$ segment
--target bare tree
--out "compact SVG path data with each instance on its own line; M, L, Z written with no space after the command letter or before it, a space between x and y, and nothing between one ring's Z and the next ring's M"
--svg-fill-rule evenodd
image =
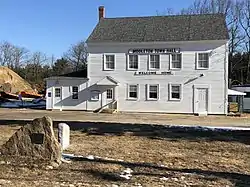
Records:
M156 12L157 16L168 15L174 15L175 13L173 9L171 8L167 8L167 9L161 12L157 11Z
M195 0L193 4L190 7L182 9L181 12L181 14L200 14L217 13L222 13L226 15L227 15L229 11L232 6L233 2L233 0Z
M29 52L26 48L22 47L19 47L12 44L6 41L5 41L0 44L0 65L9 67L10 68L14 70L18 69L24 64L28 57L28 52Z
M241 31L240 24L241 17L240 12L242 8L242 3L238 1L237 1L231 5L233 6L231 7L227 16L228 20L228 26L230 38L229 49L230 53L234 54L239 51L236 50L241 46L241 45L244 39L244 35Z
M249 83L250 83L250 1L248 0L244 0L240 3L242 3L241 10L239 12L239 18L240 16L239 22L245 37L244 38L245 49L248 55L247 72L246 82Z
M46 55L40 52L34 52L31 56L27 62L26 67L26 71L25 78L32 79L34 79L31 81L36 81L38 80L40 75L41 75L40 71L41 71L43 66L47 61L48 63L48 59Z
M43 65L48 59L46 55L47 54L45 54L41 52L34 52L28 62L34 64L39 65Z
M15 46L10 43L6 41L5 41L0 44L0 61L2 66L7 66L11 68L12 66L13 68L13 57Z
M22 47L15 47L13 51L14 55L13 53L14 67L12 68L16 70L19 69L27 62L29 54L29 52L26 48Z
M64 54L64 58L68 60L72 65L73 69L76 71L81 70L86 68L87 64L87 56L88 54L86 45L85 41L81 41L76 44L71 46L69 50Z

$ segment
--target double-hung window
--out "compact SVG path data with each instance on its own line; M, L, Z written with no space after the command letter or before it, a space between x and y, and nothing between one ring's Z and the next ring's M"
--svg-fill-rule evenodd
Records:
M55 97L61 97L61 88L55 88Z
M128 99L137 100L138 98L138 92L139 88L138 90L139 86L137 85L133 85L135 84L131 85L128 85Z
M111 88L112 89L107 89L106 93L107 99L113 99L113 89Z
M182 87L181 84L170 84L169 94L170 98L170 100L181 100L181 93L182 89L181 91Z
M172 54L171 56L171 60L170 69L181 69L182 67L182 54L180 53L176 54Z
M139 59L138 55L129 55L128 58L128 70L138 70L139 64Z
M114 70L115 68L115 55L108 55L106 54L104 58L104 70Z
M73 86L72 89L72 99L78 99L78 86Z
M150 55L149 58L149 69L160 69L160 55Z
M209 53L198 53L197 56L197 69L208 69L209 67Z
M150 100L158 100L159 98L159 85L157 84L155 85L147 85L147 99Z

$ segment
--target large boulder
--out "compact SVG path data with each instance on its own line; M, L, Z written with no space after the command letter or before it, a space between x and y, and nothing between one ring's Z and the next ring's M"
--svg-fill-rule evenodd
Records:
M53 127L53 122L51 118L47 117L39 118L33 120L31 124L28 124L22 127L0 148L0 154L3 155L26 156L33 157L58 163L59 165L61 162L61 147L59 143L54 134Z

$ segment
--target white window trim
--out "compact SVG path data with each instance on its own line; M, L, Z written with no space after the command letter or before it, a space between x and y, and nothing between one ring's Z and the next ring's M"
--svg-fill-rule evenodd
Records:
M173 83L169 83L169 90L168 88L169 92L168 93L169 97L169 101L181 101L183 97L183 84ZM180 99L172 98L172 86L180 86Z
M140 67L140 55L138 54L127 54L127 70L130 71L138 71ZM129 56L132 55L137 55L138 57L138 69L133 68L129 68Z
M104 54L103 59L103 70L106 71L114 71L116 67L116 54L112 53L104 53L103 56ZM114 69L107 68L106 65L106 55L113 55L114 57Z
M205 52L200 51L202 52L198 52L195 54L196 64L196 69L199 70L208 70L210 67L210 53L212 52L203 51ZM198 60L199 62L198 56L199 54L203 54L204 53L208 54L208 68L199 67L198 64L199 66Z
M146 88L147 90L146 89L147 96L147 100L150 101L156 101L160 99L160 88L159 84L147 84ZM159 97L155 98L149 98L149 87L152 86L157 86L157 96Z
M90 100L93 101L99 101L100 99L100 91L98 90L91 90L90 93ZM92 93L94 92L98 93L98 99L93 99L92 97Z
M148 70L160 70L161 68L161 54L156 54L152 53L148 55ZM151 63L150 58L151 55L158 55L159 57L159 68L152 68L149 66L151 65L150 61Z
M182 70L183 66L183 54L181 53L177 53L181 55L181 68L173 68L172 65L172 54L169 55L169 56L170 60L169 58L170 65L169 63L170 70Z
M139 98L139 93L140 87L139 89L139 84L127 84L127 100L137 101ZM129 97L129 87L134 85L137 86L137 98L133 98Z

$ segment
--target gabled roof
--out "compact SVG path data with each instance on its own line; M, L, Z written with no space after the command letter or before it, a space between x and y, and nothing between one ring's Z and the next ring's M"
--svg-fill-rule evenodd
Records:
M134 17L112 18L104 18L100 19L100 20L87 40L87 43L98 42L149 42L184 41L214 40L227 40L229 37L225 19L225 15L221 14L201 14L199 15L184 15L162 16Z
M105 77L96 83L96 85L105 86L114 86L118 85L119 82L110 76L107 76Z

